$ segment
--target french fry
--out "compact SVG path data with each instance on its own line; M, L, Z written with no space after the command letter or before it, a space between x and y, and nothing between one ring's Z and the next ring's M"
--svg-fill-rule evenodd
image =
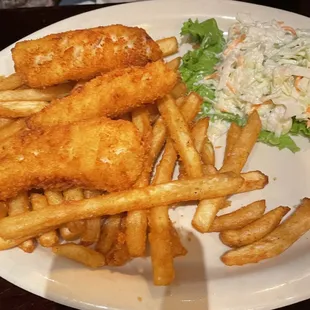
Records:
M91 268L97 268L101 267L105 265L105 256L100 253L95 251L95 250L79 245L72 243L66 243L68 244L63 244L54 246L52 249L55 254L62 256L83 264Z
M57 191L54 191L48 190L44 192L44 194L46 197L49 205L53 206L54 205L58 205L64 202L64 198L62 193ZM63 226L59 228L59 231L60 235L64 240L69 241L75 240L79 238L79 234L75 234L70 231L66 225L63 225Z
M158 101L158 107L161 114L164 120L174 145L180 156L185 168L185 170L188 176L193 178L197 177L201 177L203 174L200 156L196 150L190 135L189 128L184 119L181 112L177 107L174 100L171 96L165 96L164 98Z
M112 247L116 239L121 224L122 216L121 214L116 214L106 218L103 224L101 229L101 233L98 241L96 245L96 250L103 254L107 254Z
M173 59L166 63L167 66L171 69L175 71L177 71L180 66L182 58L181 57L177 57Z
M0 91L13 90L22 86L24 83L22 79L18 74L14 73L6 77L0 81Z
M109 266L121 266L128 262L131 258L128 249L126 242L125 228L126 224L126 218L125 216L121 218L121 223L119 229L119 230L116 235L115 241L111 248L106 255L106 264Z
M159 114L158 109L156 104L149 104L145 107L148 111L151 125L152 124L154 124L158 118L159 116Z
M160 48L163 53L163 57L166 57L174 54L178 52L178 43L176 37L169 37L167 38L161 39L156 41Z
M224 159L223 165L220 171L223 172L231 171L236 173L240 173L243 167L247 160L250 153L256 142L262 127L260 118L256 110L249 116L247 123L243 128L239 137L231 150Z
M10 124L1 128L0 129L0 140L3 144L4 141L12 136L26 127L26 124L24 119L19 119Z
M230 127L227 133L226 142L225 152L224 157L227 161L227 157L232 155L230 155L236 142L239 138L242 130L242 127L239 126L235 123L231 123Z
M7 239L19 239L27 236L32 237L56 228L68 222L107 215L112 215L130 211L148 209L155 207L174 204L178 202L186 201L207 199L234 194L244 181L242 177L232 173L223 173L213 176L207 176L200 178L177 181L124 191L117 192L88 199L77 201L71 201L52 206L48 208L19 215L12 217L7 217L0 220L0 237Z
M31 115L42 110L42 109L48 105L48 102L44 101L15 101L1 102L0 100L0 117L7 118L13 118L26 117Z
M194 145L198 153L201 154L202 149L204 144L205 137L206 137L209 125L209 118L201 118L195 123L191 131L191 135L194 143Z
M252 203L237 210L233 212L216 217L213 222L209 230L211 232L219 232L227 230L235 229L239 229L249 224L262 217L265 211L266 207L265 200L260 200Z
M57 232L53 230L39 236L37 239L40 245L44 247L51 247L59 243L59 238ZM32 193L30 196L31 205L33 210L38 210L49 207L46 197L42 194Z
M220 238L222 242L226 245L230 247L235 248L241 247L255 242L261 239L269 233L273 231L279 224L284 216L290 211L290 207L279 207L270 211L257 220L247 225L240 229L234 230L228 230L220 232Z
M180 82L178 83L177 83L175 87L174 87L170 93L175 99L185 96L187 93L188 92L186 84L184 82Z
M212 142L211 142L207 136L205 136L204 143L201 152L201 157L204 164L214 166L215 164L215 154Z
M268 183L268 176L264 175L262 172L258 171L252 171L250 172L242 173L241 175L244 180L244 182L238 190L237 193L241 193L248 192L264 188Z
M4 202L0 202L0 219L6 217L8 214L8 207L6 203Z
M15 197L9 200L8 201L8 215L12 217L29 212L30 207L29 202L28 194L27 192L24 192L20 193ZM34 251L35 247L35 243L33 239L29 239L22 242L24 243L19 244L19 248L23 250L24 252L31 253Z
M176 231L172 225L168 213L168 206L164 206L160 207L157 207L150 210L149 221L150 228L149 239L151 246L151 255L153 270L153 280L155 285L167 285L173 281L174 277L173 257L186 254L186 250L183 246ZM166 144L160 163L156 168L156 172L153 180L153 184L159 184L169 182L172 178L177 157L177 154L170 138L168 138ZM182 109L184 118L187 123L192 122L196 115L185 109L183 104Z
M22 243L27 241L28 237L24 238L11 240L0 238L0 251L5 250L16 247L17 246L22 244ZM26 242L26 246L28 247L28 245Z
M260 240L253 243L237 249L226 252L220 259L228 266L241 265L252 263L257 263L262 260L274 257L279 255L285 251L304 234L310 229L310 198L304 198L293 214L289 217L274 230Z
M69 84L63 84L55 86L44 88L46 89L30 89L12 90L0 91L0 101L6 101L4 102L11 101L50 101L54 99L62 97L68 94L72 89L72 84L68 83Z
M81 244L85 246L89 246L97 242L99 239L101 227L101 218L99 217L97 218L96 218L85 220L85 229L81 235L80 242ZM96 191L84 190L84 197L87 199L94 197L96 197L100 195L100 191Z
M76 221L72 222L69 222L64 226L67 227L70 232L76 236L76 239L80 237L81 235L85 230L85 221ZM73 189L69 189L63 192L64 199L67 201L76 201L84 199L83 191L79 188L71 188Z
M147 228L148 221L147 218L147 213L144 209L140 211L136 211L128 212L126 219L126 241L128 249L130 256L135 257L139 257L144 256L146 246ZM138 108L132 112L132 121L136 126L140 132L147 152L150 150L152 138L152 128L150 122L149 115L147 109L143 108ZM145 161L143 170L139 178L134 186L137 188L146 186L149 184L153 165L148 165L151 160L153 163L153 154L149 155L150 159Z

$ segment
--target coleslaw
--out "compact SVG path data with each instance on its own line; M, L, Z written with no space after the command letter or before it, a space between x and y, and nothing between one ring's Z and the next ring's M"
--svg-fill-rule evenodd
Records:
M189 89L197 92L205 99L201 115L210 117L213 121L209 131L210 138L213 142L228 129L229 122L234 121L241 125L245 123L248 116L254 109L258 111L261 119L263 128L259 140L265 143L279 147L280 149L287 148L294 152L299 150L291 136L298 135L310 136L310 30L299 30L286 25L281 21L273 20L269 22L254 21L249 15L240 14L234 24L229 28L226 41L223 34L219 29L214 19L210 19L201 23L190 20L184 23L181 33L186 39L195 44L196 48L183 56L183 60L180 70L182 77Z

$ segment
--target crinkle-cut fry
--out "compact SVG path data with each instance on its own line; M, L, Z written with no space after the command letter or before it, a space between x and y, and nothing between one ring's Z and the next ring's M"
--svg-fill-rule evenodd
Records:
M3 143L9 138L11 137L18 132L27 127L26 126L25 119L21 118L1 128L0 129L0 142Z
M139 257L144 256L146 247L147 229L148 222L147 219L147 211L143 210L137 211L128 212L126 219L126 228L125 232L128 249L130 256L135 257ZM151 159L145 160L143 170L140 176L133 187L137 188L146 186L149 184L154 161L153 156L149 151L151 147L152 139L152 127L150 121L148 110L144 108L137 108L132 113L132 121L138 129L142 136L143 142L146 149L146 153Z
M51 206L60 204L64 202L64 198L62 193L58 191L47 190L43 193L46 197L49 205L51 205ZM67 241L71 241L75 240L79 238L79 234L75 234L70 231L66 225L66 223L60 227L59 230L60 235L63 239Z
M101 218L99 217L97 218L96 218L85 220L85 229L80 238L80 243L85 246L89 246L97 242L99 239L101 227ZM99 196L100 195L100 191L96 190L84 190L84 197L87 199Z
M14 73L0 80L0 91L13 90L22 86L24 83L23 79L22 79L18 74Z
M8 206L6 202L0 202L0 219L6 217L8 214Z
M211 232L219 232L227 230L235 229L239 229L249 224L262 217L264 213L266 208L266 204L265 200L259 200L230 213L219 216L215 218L209 230Z
M27 236L32 237L58 227L66 223L73 221L108 215L112 215L135 210L143 210L166 205L171 205L179 202L214 198L234 194L244 181L242 177L230 172L212 176L208 176L180 181L173 181L168 183L123 191L113 193L79 201L70 201L44 209L30 212L12 217L7 217L0 220L0 237L7 239L17 239Z
M177 255L185 255L186 250L182 245L178 235L171 223L168 212L168 205L151 209L149 215L149 222L150 228L149 239L151 246L151 255L153 270L153 280L155 285L168 285L173 281L175 272L174 273L173 258ZM173 143L170 138L168 138L166 144L160 163L157 166L155 175L153 179L153 184L159 184L169 182L172 178L177 158L177 153L174 148ZM181 111L183 111L184 118L187 123L192 122L196 115L189 113L189 111L182 106Z
M73 189L69 189L63 192L64 199L67 201L76 201L84 199L83 190L79 188L71 188ZM65 227L67 227L72 234L76 235L77 238L81 236L81 235L85 230L85 221L83 221L79 220L81 221L68 222Z
M105 265L105 259L104 255L92 249L85 247L84 246L72 243L69 243L65 244L60 244L53 247L52 249L55 254L62 256L83 264L88 267L93 268L97 268L101 267Z
M182 58L181 57L177 57L171 60L166 63L169 68L175 71L177 71L180 66Z
M269 233L273 231L279 224L284 216L290 211L289 207L280 206L266 213L262 217L255 221L239 229L222 231L219 236L222 242L226 245L230 247L235 248L241 247L255 242L261 239Z
M230 127L227 133L225 151L224 158L225 158L229 157L237 140L238 140L242 131L242 127L241 127L235 123L231 123Z
M106 264L109 266L121 266L125 264L131 259L126 242L125 227L126 229L126 216L122 216L121 222L119 230L116 235L115 241L111 248L106 255Z
M241 133L239 137L231 150L224 159L223 165L220 171L223 172L231 171L236 173L240 173L244 166L247 160L249 155L255 144L259 135L262 126L260 118L256 110L249 115L249 117L246 125L242 129Z
M229 266L238 265L242 265L252 263L257 263L265 259L272 258L279 255L288 249L295 242L310 229L310 198L304 198L301 203L296 209L294 213L290 216L275 229L260 240L237 249L231 250L222 255L221 259L223 263Z
M96 245L96 250L103 254L106 254L112 247L116 239L117 234L120 228L122 218L122 214L114 214L116 215L109 216L105 219L102 225L99 239Z
M9 200L8 201L8 215L12 217L29 212L30 212L30 207L28 193L26 192L21 192L15 197ZM20 244L19 243L19 248L23 250L24 252L31 253L34 251L36 245L34 239L30 238L30 239L26 240Z
M166 57L174 54L178 52L178 42L176 38L177 37L167 37L169 38L164 38L156 41L156 42L159 46L163 54L163 57Z
M188 92L186 84L184 82L180 82L178 83L177 83L173 89L172 89L170 93L175 99L185 96L187 93Z
M194 144L195 147L198 153L201 154L204 143L205 137L206 137L209 125L209 118L201 118L194 124L192 129L191 132L192 137Z
M11 101L50 101L54 99L63 97L70 93L73 85L70 83L66 83L68 84L63 84L42 89L26 89L14 90L0 91L0 101L6 101L4 102Z
M51 247L59 243L59 237L56 231L57 230L52 230L39 236L37 239L40 245L44 247ZM49 207L46 197L44 195L36 193L32 193L30 196L31 206L32 204L32 210L40 210L40 209Z
M42 109L48 105L48 101L5 101L1 102L0 100L0 117L7 118L15 118L26 117L31 115L42 110Z

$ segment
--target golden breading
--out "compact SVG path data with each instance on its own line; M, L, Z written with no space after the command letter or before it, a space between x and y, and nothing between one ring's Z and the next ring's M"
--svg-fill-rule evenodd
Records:
M69 96L52 101L51 104L41 111L35 114L27 121L27 125L31 128L64 124L84 119L88 119L100 116L115 117L122 115L140 106L151 103L169 93L177 82L177 73L170 69L161 61L157 61L149 64L144 67L132 67L113 71L96 78L85 84L75 89Z
M139 132L131 122L120 120L115 121L105 118L101 118L78 122L68 125L53 127L43 130L26 130L10 139L10 143L5 144L0 156L0 200L5 200L16 195L19 191L34 188L52 189L63 190L73 186L89 189L97 189L111 191L117 191L130 188L135 182L141 173L145 156L145 152Z
M49 35L39 39L19 42L15 46L12 50L12 54L15 65L16 72L24 79L25 83L32 87L43 87L57 84L72 80L90 79L100 73L130 66L143 66L150 62L162 58L162 53L157 43L151 39L144 29L136 27L128 27L121 25L112 25L109 26L78 30Z

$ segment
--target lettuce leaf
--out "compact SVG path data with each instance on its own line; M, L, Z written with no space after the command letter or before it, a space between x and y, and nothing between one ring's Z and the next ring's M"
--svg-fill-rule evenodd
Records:
M300 149L293 140L288 134L282 135L278 137L272 132L266 131L267 130L262 130L259 136L258 141L266 144L271 146L275 146L279 148L279 150L285 149L286 148L293 152L294 153L300 151Z
M309 138L310 138L310 128L307 128L307 125L305 121L299 121L295 119L293 121L292 127L290 131L290 134L294 135L298 135L303 136Z

